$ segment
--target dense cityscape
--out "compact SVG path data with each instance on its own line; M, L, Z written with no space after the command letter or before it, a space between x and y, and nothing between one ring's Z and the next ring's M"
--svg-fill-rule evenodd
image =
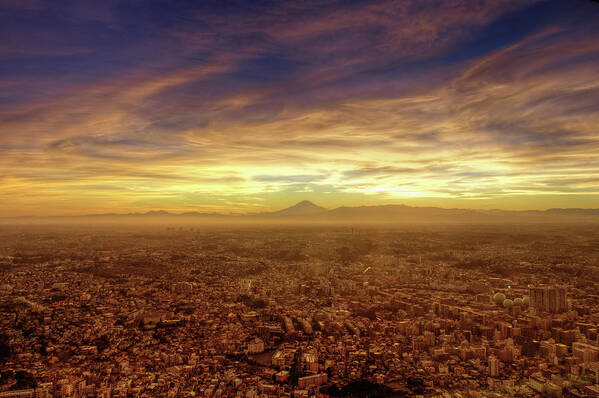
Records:
M0 0L0 398L408 398L599 398L599 20L598 0Z
M593 225L576 227L522 226L515 233L510 226L417 227L400 229L365 227L204 229L197 227L159 227L113 230L6 228L1 229L0 273L0 397L368 397L414 396L435 397L578 397L599 396L599 367L597 269L599 236Z

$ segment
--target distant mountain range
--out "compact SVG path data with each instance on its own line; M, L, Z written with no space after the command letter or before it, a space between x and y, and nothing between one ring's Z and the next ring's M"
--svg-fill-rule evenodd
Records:
M317 205L306 200L287 208L278 211L239 215L229 215L217 213L188 212L184 213L171 213L161 210L142 213L85 215L80 216L32 217L5 218L5 220L11 219L78 220L87 220L91 222L108 221L112 222L141 221L177 222L186 220L212 222L273 223L286 221L312 223L318 222L333 223L459 223L530 222L599 222L599 209L580 209L576 208L520 211L460 209L450 209L435 207L414 207L403 205L381 205L377 206L341 207L329 209Z

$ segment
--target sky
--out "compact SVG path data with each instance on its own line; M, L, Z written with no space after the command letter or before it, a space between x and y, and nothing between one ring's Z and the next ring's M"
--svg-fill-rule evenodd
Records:
M326 207L390 204L467 208L542 209L561 207L599 208L599 3L589 0L422 0L182 1L126 0L84 1L0 0L0 216L122 213L154 210L241 213L276 210L306 199Z

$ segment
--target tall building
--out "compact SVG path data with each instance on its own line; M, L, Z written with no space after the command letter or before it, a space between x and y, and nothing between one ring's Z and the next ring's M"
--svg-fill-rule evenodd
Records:
M567 311L566 292L566 287L532 287L529 292L530 298L530 305L539 312L559 313Z
M599 358L599 348L590 344L579 342L574 342L572 345L572 354L580 360L580 362L587 363L596 362Z
M490 356L488 360L489 370L489 374L491 377L495 377L499 376L499 359L494 356Z

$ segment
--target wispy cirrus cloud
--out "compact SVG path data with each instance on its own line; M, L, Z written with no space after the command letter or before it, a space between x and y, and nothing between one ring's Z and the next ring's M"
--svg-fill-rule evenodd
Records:
M567 7L555 1L491 2L454 0L437 2L337 1L214 4L210 2L169 7L132 4L108 3L100 7L82 2L72 8L38 3L24 10L0 3L3 12L19 17L2 28L13 38L0 51L3 60L0 101L0 193L11 198L7 213L39 213L47 210L54 213L113 209L125 211L163 207L175 210L227 209L253 211L285 205L296 199L310 198L328 205L372 203L427 203L433 197L439 205L477 206L542 207L562 194L575 206L587 206L599 191L594 175L599 173L599 138L597 134L599 91L595 72L599 63L599 47L589 34L599 10L592 3L579 1ZM522 197L548 197L536 203ZM44 14L49 25L37 23ZM34 186L37 198L27 196ZM35 38L44 36L42 47Z

